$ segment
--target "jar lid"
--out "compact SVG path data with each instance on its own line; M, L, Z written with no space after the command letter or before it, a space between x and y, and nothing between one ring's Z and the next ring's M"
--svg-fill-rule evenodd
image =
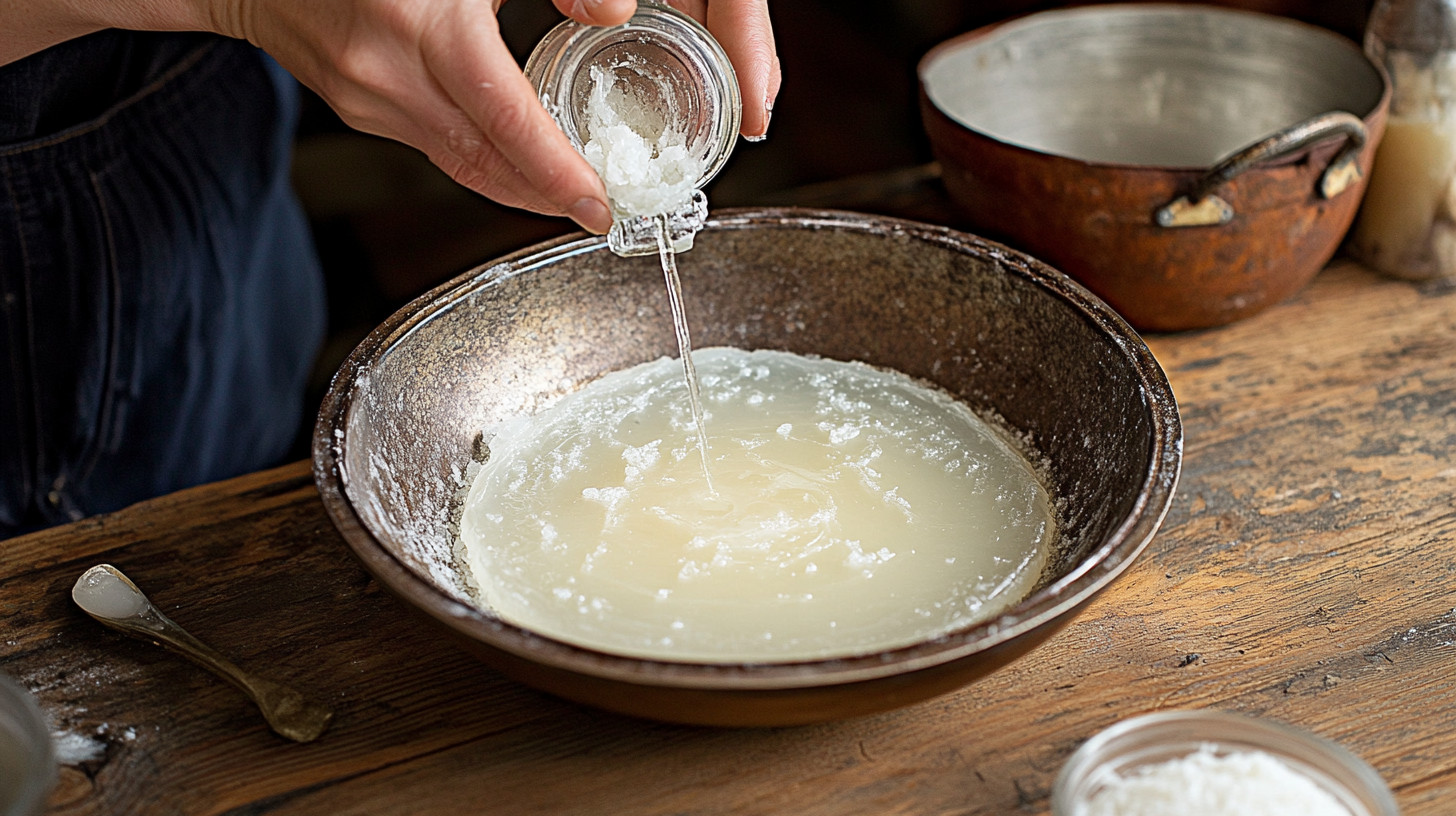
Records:
M589 26L568 19L550 31L534 49L524 69L547 109L580 153L589 139L586 109L593 82L591 74L593 68L630 85L632 96L661 114L665 123L683 134L687 150L702 162L703 170L694 187L701 188L719 172L732 152L741 123L742 103L736 76L726 53L706 29L690 17L664 5L644 0L628 23L612 27Z

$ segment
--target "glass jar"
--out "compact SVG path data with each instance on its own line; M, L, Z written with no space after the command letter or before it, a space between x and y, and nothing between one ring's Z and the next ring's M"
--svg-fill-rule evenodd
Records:
M533 50L524 69L545 106L579 152L584 153L590 137L587 107L593 85L593 69L621 84L634 99L661 118L662 124L682 134L687 151L700 162L701 170L690 202L667 214L668 241L677 252L687 251L707 217L707 202L700 189L723 167L733 150L741 124L742 104L735 72L725 52L708 31L690 17L660 3L642 0L635 15L625 24L613 27L589 26L569 20L552 29ZM620 256L657 253L658 217L624 215L614 206L614 224L609 235L610 248Z
M1415 281L1456 276L1456 0L1377 0L1366 31L1365 49L1368 56L1386 69L1392 84L1390 114L1383 140L1379 146L1359 219L1353 231L1349 249L1355 257L1383 274Z
M1140 768L1188 756L1207 747L1219 756L1237 752L1260 751L1271 755L1333 796L1353 816L1400 816L1388 786L1371 766L1336 744L1304 731L1269 721L1224 712L1187 710L1149 714L1122 721L1094 735L1067 760L1054 784L1051 800L1053 816L1084 816L1093 796L1115 776L1124 776Z
M0 675L0 816L29 816L40 813L55 782L57 774L52 742L43 716L33 697L4 675Z

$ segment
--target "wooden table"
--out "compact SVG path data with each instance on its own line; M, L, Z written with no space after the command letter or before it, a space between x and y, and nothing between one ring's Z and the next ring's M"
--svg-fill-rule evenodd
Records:
M1179 494L1161 532L1137 564L1066 631L1016 664L959 692L898 712L815 727L744 731L676 727L613 716L541 695L477 664L408 614L363 573L327 520L304 463L199 488L0 545L0 668L34 690L71 755L50 805L55 814L413 815L418 814L999 814L1044 812L1057 769L1082 740L1120 719L1153 710L1211 707L1283 720L1335 739L1373 764L1391 784L1407 816L1456 811L1456 287L1383 281L1352 265L1337 263L1296 299L1248 321L1218 330L1149 339L1181 402L1187 453ZM337 723L316 744L294 745L275 737L237 691L169 653L102 628L72 606L67 591L83 569L100 561L120 565L175 619L240 663L288 681L336 707ZM80 762L76 749L90 746L100 754Z

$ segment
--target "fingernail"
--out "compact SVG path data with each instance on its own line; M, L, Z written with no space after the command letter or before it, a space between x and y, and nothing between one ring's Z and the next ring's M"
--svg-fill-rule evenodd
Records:
M604 234L610 230L612 219L610 212L604 203L597 199L589 197L585 197L580 199L568 209L567 213L569 217L591 233L598 234Z
M765 120L763 132L755 136L748 136L744 137L746 141L757 143L764 141L767 137L768 130L774 105L774 99L768 99L765 103Z

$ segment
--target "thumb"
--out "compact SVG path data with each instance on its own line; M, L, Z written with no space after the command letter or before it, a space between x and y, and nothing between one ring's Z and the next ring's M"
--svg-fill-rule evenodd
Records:
M622 24L628 21L636 10L636 0L552 0L559 11L572 19L584 24L609 26Z

